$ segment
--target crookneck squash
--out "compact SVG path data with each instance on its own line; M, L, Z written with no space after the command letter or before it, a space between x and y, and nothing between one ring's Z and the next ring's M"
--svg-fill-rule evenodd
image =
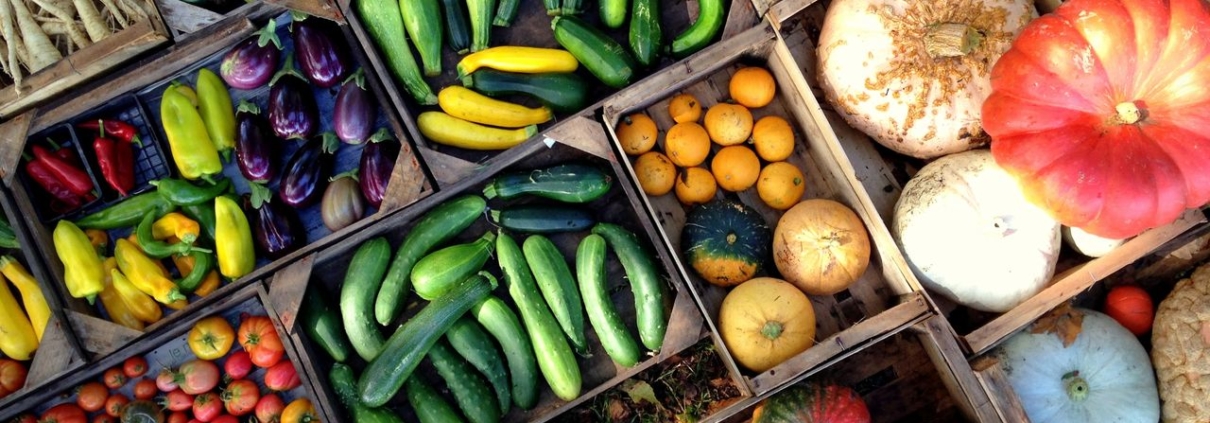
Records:
M1073 0L1027 26L992 70L992 93L983 106L984 127L993 140L992 149L998 163L1018 179L1029 199L1051 213L1059 222L1105 238L1125 238L1174 220L1187 208L1198 208L1210 200L1210 138L1205 132L1210 120L1210 54L1210 7L1203 0Z
M689 213L682 237L681 246L696 273L712 284L727 287L737 285L754 277L770 259L771 232L766 222L756 211L741 203L728 200L717 200L696 207Z
M753 414L752 423L867 423L871 421L870 413L861 396L848 387L837 385L822 385L811 383L800 383L792 386L779 393L774 395L757 407Z

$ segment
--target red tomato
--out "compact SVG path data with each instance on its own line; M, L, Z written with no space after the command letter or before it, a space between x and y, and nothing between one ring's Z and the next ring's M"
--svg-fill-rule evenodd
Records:
M55 406L49 409L39 418L38 423L87 423L88 419L84 411L74 403L64 403Z
M259 388L255 382L246 379L242 379L231 382L222 392L221 398L224 401L226 412L234 416L243 416L253 412L260 398Z
M240 423L236 417L229 415L220 415L210 422L213 423Z
M204 423L208 423L214 420L223 410L223 405L219 397L211 391L195 396L192 410L194 418Z
M109 396L108 390L103 384L96 382L88 382L78 388L77 395L77 404L84 410L91 413L103 409Z
M264 376L264 383L267 388L274 391L287 391L301 385L301 382L295 368L290 360L283 360L278 363L267 370Z
M135 356L124 361L123 370L128 379L133 379L144 375L148 369L148 363L142 356Z
M127 379L121 368L116 367L106 370L102 377L102 380L105 386L110 389L119 389L126 383Z
M213 390L217 386L220 379L219 369L213 362L202 360L191 360L181 365L177 371L177 379L180 389L186 393L194 395Z
M19 416L13 419L11 423L37 423L37 418L32 414L27 413Z
M228 356L224 364L224 371L227 376L234 380L243 379L251 372L253 364L247 351L241 350L235 352Z
M144 378L135 384L133 392L136 399L141 400L149 400L155 397L158 391L156 387L156 382L153 380Z
M238 340L243 349L248 351L252 362L259 367L267 368L277 363L281 358L284 348L271 320L266 316L249 316L245 315L241 317L241 322L238 332Z
M163 368L157 375L155 379L155 384L158 390L165 393L178 389L177 376L173 371L167 368Z
M27 370L23 364L17 361L9 359L0 359L0 389L9 393L15 392L19 390L24 386L27 374Z
M258 348L250 352L250 360L257 366L263 368L268 368L278 363L282 358L284 354L284 351L280 349L274 349L266 347Z
M285 406L283 400L275 393L271 393L261 397L257 403L255 409L255 416L260 423L275 423L280 421L282 412Z
M129 399L120 393L115 393L106 400L104 409L106 413L114 417L120 417L124 407L129 403Z
M1150 295L1144 290L1137 286L1120 285L1115 287L1108 293L1105 303L1104 312L1135 335L1140 336L1150 331L1154 318L1154 306Z
M194 400L193 396L186 393L179 389L177 389L167 393L161 403L161 405L170 411L186 411L192 408Z
M95 416L91 423L118 423L118 419L114 417L107 414L102 413Z
M187 413L178 411L177 412L173 412L168 416L167 423L187 423L190 419Z

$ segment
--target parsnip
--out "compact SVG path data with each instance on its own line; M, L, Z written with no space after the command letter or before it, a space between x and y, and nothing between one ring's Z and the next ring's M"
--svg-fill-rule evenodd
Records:
M26 63L31 74L35 73L40 70L53 64L62 58L60 53L51 42L49 38L41 29L24 3L20 0L11 0L12 10L21 33L21 38L26 46L30 62Z
M143 21L148 20L148 13L138 1L134 0L115 0L126 15L130 20L132 24Z
M74 4L87 33L92 42L97 42L108 36L110 32L108 26L100 13L92 2L92 0L72 0Z
M121 28L125 28L129 26L127 18L123 16L123 11L120 10L114 2L114 0L100 0L101 2L109 12L112 17L121 27Z
M59 19L59 22L45 22L42 27L47 33L51 33L47 28L48 23L51 28L59 29L55 34L67 35L73 44L81 48L85 47L91 44L89 38L85 36L84 32L75 25L75 19L72 13L62 8L52 0L33 0L33 2L46 11Z

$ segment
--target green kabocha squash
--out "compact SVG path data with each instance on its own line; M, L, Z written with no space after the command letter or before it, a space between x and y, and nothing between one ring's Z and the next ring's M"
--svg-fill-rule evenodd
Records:
M752 423L867 423L871 421L870 413L861 396L848 387L836 385L823 386L815 384L805 383L792 386L768 399L753 412Z
M123 408L120 419L121 423L164 423L164 410L156 403L149 401L135 401L128 404Z
M689 214L682 235L681 246L695 272L710 283L725 287L735 286L752 278L768 263L770 256L771 232L766 222L756 211L741 203L727 200L717 200L695 207Z

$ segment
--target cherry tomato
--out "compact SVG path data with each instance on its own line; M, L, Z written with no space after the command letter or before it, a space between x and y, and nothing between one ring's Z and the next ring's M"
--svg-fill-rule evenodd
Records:
M77 395L77 404L85 411L90 413L101 410L105 407L105 403L109 396L108 388L98 382L88 382L78 388Z
M111 416L116 417L120 417L125 406L129 403L129 399L125 396L119 393L114 393L105 401L105 412Z
M116 367L106 370L102 377L102 380L105 386L110 389L119 389L126 383L127 379L121 368Z
M155 397L158 391L154 380L146 378L142 378L134 387L134 395L137 400L150 400Z
M142 356L135 356L126 360L123 365L123 371L129 380L145 375L149 367L147 362Z

